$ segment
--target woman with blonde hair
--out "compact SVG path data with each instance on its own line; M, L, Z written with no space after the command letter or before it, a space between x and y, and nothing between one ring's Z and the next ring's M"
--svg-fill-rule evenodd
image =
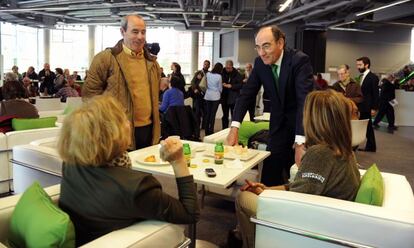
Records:
M303 122L306 141L306 152L302 160L294 181L289 184L271 187L267 187L263 184L248 181L240 190L244 191L240 193L236 201L236 212L243 241L243 247L254 247L255 233L255 225L249 221L250 217L256 214L257 200L257 195L261 194L264 190L285 190L309 194L319 195L346 200L353 201L356 196L360 181L360 176L352 149L351 120L351 107L343 95L328 89L327 91L316 91L309 93L305 101Z
M194 223L198 220L199 212L195 187L192 175L190 175L183 154L181 141L170 137L161 143L160 156L163 160L170 162L175 173L179 196L178 200L162 192L161 184L151 175L131 169L131 161L127 152L130 142L131 127L124 110L121 106L113 97L100 95L92 98L65 118L58 144L58 151L64 163L62 171L63 176L61 184L60 207L69 214L74 224L76 233L76 245L79 246L112 231L126 227L136 222L148 219L154 219L183 224Z

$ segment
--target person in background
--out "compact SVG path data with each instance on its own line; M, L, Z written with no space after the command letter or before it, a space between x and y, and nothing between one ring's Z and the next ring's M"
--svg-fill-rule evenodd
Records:
M167 90L165 92L163 95L162 102L159 108L160 112L165 113L166 113L169 107L172 106L184 106L184 95L178 87L180 84L180 78L171 75L170 84L171 87Z
M65 79L71 76L69 68L68 70L66 67L63 71L63 75Z
M159 94L159 100L160 104L163 98L163 94L165 93L165 91L169 89L169 84L170 86L169 79L167 77L163 77L160 79Z
M317 73L316 79L315 81L317 85L317 88L320 90L326 90L328 88L328 84L326 80L324 79L323 78L321 73Z
M55 73L50 70L50 66L49 63L45 63L44 66L44 68L38 73L40 85L39 91L45 95L53 94L55 92L54 89L54 81L56 76Z
M25 71L22 75L23 79L24 77L28 77L31 80L38 80L38 75L35 71L35 68L33 66L29 66L26 72Z
M183 92L184 96L186 96L185 87L185 79L181 71L181 67L178 63L174 62L171 65L172 74L171 72L170 77L175 76L179 78L180 80L178 87L178 89L179 89Z
M252 122L256 121L254 119L256 110L256 106L260 105L260 102L262 98L263 91L259 91L255 101L252 101L249 106L248 109L250 120ZM245 67L244 79L243 80L243 85L247 83L249 77L253 69L253 65L251 63L247 63Z
M304 144L305 140L302 121L303 111L303 105L307 94L313 90L313 74L309 56L300 51L292 49L286 47L286 36L277 25L261 27L255 38L256 50L259 56L255 60L254 66L248 81L244 86L236 103L234 110L231 128L226 140L227 144L232 145L238 144L238 134L240 125L248 108L250 101L256 98L258 92L263 85L264 89L264 99L270 99L270 132L267 149L272 154L264 160L261 179L263 184L272 185L279 185L285 183L289 174L290 168L294 163L300 165L301 158L304 152Z
M123 38L114 47L106 49L95 56L92 62L84 84L82 88L82 97L86 99L96 95L105 94L112 95L121 103L125 110L133 128L131 133L131 149L137 149L142 148L159 143L161 129L159 115L159 86L160 80L159 65L154 57L150 53L145 45L146 43L146 24L144 20L141 16L134 14L122 17L120 30Z
M64 71L61 69L63 68L55 68L56 76L54 82L54 92L58 92L62 87L66 77L65 78Z
M36 93L37 88L36 87L32 85L32 82L30 78L28 77L24 77L23 80L23 85L26 91L27 91L28 97L36 97L37 93Z
M75 80L76 81L82 81L81 76L77 74L79 73L77 71L73 71L73 75L72 76Z
M39 116L38 111L35 106L30 103L26 100L25 100L28 96L28 92L24 87L18 80L17 74L10 72L5 74L5 82L2 87L2 95L4 99L1 103L0 112L0 116L15 115L19 118L38 118Z
M338 68L337 72L339 80L339 81L332 85L332 89L343 94L346 97L352 100L355 104L359 104L363 101L363 97L360 86L350 77L350 74L347 65L340 65Z
M22 76L19 72L18 70L19 70L18 66L14 65L12 68L12 72L15 73L17 77L19 82L22 82L23 77Z
M164 72L163 67L160 67L160 72L161 78L165 78L166 76Z
M207 82L207 89L204 98L206 105L206 121L205 134L208 135L214 133L215 119L217 110L220 103L220 98L223 87L221 74L224 66L220 63L216 63L213 68L211 72L207 72L206 76Z
M200 127L200 124L204 129L205 125L202 125L202 122L205 122L205 108L204 103L205 105L204 98L205 92L200 87L200 83L203 78L205 74L202 70L196 72L191 82L191 86L189 87L188 92L187 91L188 96L192 98L192 108L195 118L196 118L197 126ZM199 133L195 135L197 135L197 137L199 137ZM200 131L200 128L196 129Z
M356 64L357 68L361 74L359 75L361 89L363 97L363 102L357 105L360 111L360 119L369 119L367 131L366 135L367 139L365 149L361 149L364 151L371 152L376 152L376 145L374 129L373 128L371 118L376 115L378 108L379 88L378 86L379 82L379 78L373 73L370 70L371 63L369 57L361 57L356 60Z
M379 97L379 110L377 114L373 123L374 128L379 128L379 123L385 115L387 117L388 125L388 129L391 133L392 132L398 128L395 126L395 119L394 108L391 104L392 101L395 100L395 87L393 83L394 79L393 75L390 74L386 76L386 77L382 79L380 96Z
M169 138L161 142L160 158L171 163L177 183L179 199L174 198L163 192L160 183L150 174L131 169L132 165L127 150L131 142L131 127L123 106L114 98L108 95L100 95L89 99L78 109L65 117L58 143L58 152L63 161L61 188L59 205L70 217L75 227L77 247L115 230L127 227L137 222L150 219L164 221L179 224L192 224L198 222L200 210L198 206L197 195L193 177L190 173L183 155L182 143L177 139Z
M75 84L74 78L73 76L69 76L66 80L63 81L62 86L59 90L55 95L55 97L59 97L61 98L61 102L66 102L67 98L70 97L79 97L79 93L78 92L75 88L74 84Z
M277 186L269 187L261 183L257 183L246 180L247 184L241 187L241 191L236 200L236 212L243 242L243 247L254 247L255 237L255 225L250 221L250 217L255 216L257 208L257 197L265 190L284 190L308 194L318 195L351 201L355 199L360 183L360 175L355 157L352 150L351 115L351 108L347 101L342 95L331 90L325 91L316 91L309 93L305 101L303 122L306 140L306 153L303 155L301 164L293 182L286 184Z
M233 116L233 110L237 99L240 93L240 89L241 89L243 85L242 83L243 79L241 74L233 67L233 61L228 59L225 63L225 67L222 73L223 86L223 90L221 94L221 105L223 114L222 121L222 129L228 128L229 122L229 111L231 116Z

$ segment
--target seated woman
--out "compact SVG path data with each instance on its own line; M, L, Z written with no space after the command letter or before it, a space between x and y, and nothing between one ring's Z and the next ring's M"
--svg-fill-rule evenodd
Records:
M182 224L195 223L199 217L199 211L195 186L193 178L190 174L183 155L182 145L179 140L172 138L167 139L161 143L160 158L170 162L175 174L179 195L179 200L174 198L163 192L160 183L150 174L137 171L131 169L131 161L126 150L130 145L130 136L131 128L127 117L122 107L113 97L101 95L92 98L65 118L58 144L58 151L64 163L62 171L63 176L61 184L60 206L71 218L74 224L76 233L76 245L79 246L110 232L119 229L132 225L133 223L149 219L153 219Z
M183 92L179 89L180 83L181 82L179 78L175 76L171 76L170 81L170 85L171 85L170 89L166 90L163 95L163 98L161 104L159 108L159 111L163 113L167 112L168 108L171 106L184 106L184 96Z
M28 98L28 93L22 84L18 80L18 76L14 73L6 73L5 78L5 82L2 88L2 94L4 99L5 100L1 101L0 116L15 115L20 118L38 118L39 116L38 111L35 106L30 103L26 100L24 100Z
M299 169L293 182L285 185L271 187L267 187L260 183L249 182L241 188L242 191L236 201L236 214L238 219L243 242L243 247L254 247L255 239L255 225L249 221L250 217L256 214L257 202L257 196L265 190L286 190L309 194L319 195L346 200L353 201L356 196L360 181L360 176L352 149L351 120L351 108L344 96L331 90L325 91L315 91L310 93L305 100L303 123L306 140L306 146L307 150L302 159Z
M74 78L71 76L69 76L66 81L65 79L62 84L62 88L60 88L58 92L53 96L58 97L62 98L61 99L61 102L66 102L66 99L69 97L79 97L79 94L77 90L75 89L74 84Z

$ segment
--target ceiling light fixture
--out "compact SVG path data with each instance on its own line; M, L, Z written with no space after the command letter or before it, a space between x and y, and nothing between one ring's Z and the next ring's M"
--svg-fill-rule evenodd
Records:
M375 31L371 30L368 30L356 28L349 28L337 27L333 27L329 29L332 30L344 31L359 32L372 33Z
M375 12L381 10L397 5L407 2L412 1L410 0L402 0L398 1L385 5L372 9L358 13L357 12L356 16L360 16L365 15L369 13Z
M286 0L285 3L281 4L279 10L279 12L283 12L293 1L294 0Z

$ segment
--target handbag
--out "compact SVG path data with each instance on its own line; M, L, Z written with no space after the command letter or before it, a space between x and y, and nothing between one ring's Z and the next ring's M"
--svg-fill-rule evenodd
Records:
M207 78L206 73L201 80L199 84L199 88L204 92L206 92L207 88Z

